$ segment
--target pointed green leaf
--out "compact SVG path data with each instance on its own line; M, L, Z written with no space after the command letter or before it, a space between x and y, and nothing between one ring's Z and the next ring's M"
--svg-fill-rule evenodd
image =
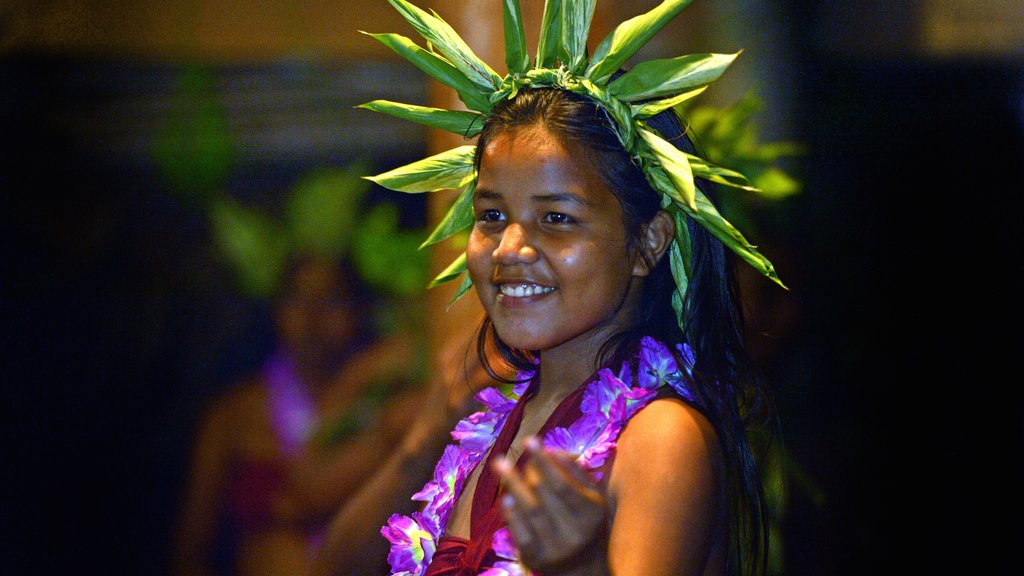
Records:
M738 172L714 164L702 158L690 154L686 154L694 176L720 184L752 192L760 192L760 190L752 185L746 176Z
M673 97L648 103L631 106L631 112L634 118L645 119L655 115L663 111L695 97L706 90L708 86L703 86L697 89L683 93Z
M676 288L672 298L672 303L680 328L684 329L684 313L683 304L688 287L688 280L692 271L692 258L689 231L687 227L686 218L683 210L672 210L675 227L675 236L669 250L669 255L670 268Z
M472 279L468 273L464 273L462 282L449 302L448 307L456 303L460 299L472 288L473 284Z
M669 249L669 255L670 268L676 287L672 297L672 305L676 315L677 324L682 328L684 324L684 313L683 304L688 286L688 280L684 264L685 258L680 254L681 250L677 243L673 242Z
M486 91L493 91L500 85L501 77L476 55L452 27L435 14L430 14L404 0L388 0L404 19L412 25L429 43L481 90Z
M745 261L759 272L784 288L786 288L779 278L771 262L757 251L755 246L751 245L738 230L721 215L710 201L698 190L696 200L698 211L687 214L699 223Z
M471 182L476 176L474 163L475 145L464 145L429 157L375 176L367 176L366 178L380 185L393 190L410 193L429 192L447 189L459 189Z
M428 288L432 288L455 279L461 274L467 270L467 254L464 252L458 257L436 277L429 283Z
M641 63L613 81L608 86L609 93L623 101L641 101L675 94L709 84L719 78L740 53L734 54L693 54L670 59L653 60Z
M421 249L432 244L445 240L454 234L472 225L474 220L473 205L473 199L476 186L475 181L469 183L449 209L440 223L426 240L420 245Z
M574 74L581 73L587 62L587 42L595 6L595 0L568 0L562 4L561 12L560 51L559 56L563 64Z
M440 82L454 89L468 108L482 112L489 112L491 108L487 95L473 82L447 60L417 45L408 38L397 34L375 34L363 32L387 46L421 70Z
M504 38L506 57L506 65L510 74L518 74L525 73L529 68L529 58L526 47L524 27L522 22L521 11L519 0L503 0L504 22Z
M653 153L660 166L673 185L682 203L693 210L697 210L695 199L695 186L689 160L686 154L650 130L646 129L640 129L639 134L644 142Z
M448 131L468 138L477 135L482 127L482 117L479 113L444 109L399 103L385 100L375 100L358 106L358 107L393 116L431 127Z
M595 50L585 76L598 84L603 84L635 54L659 31L672 19L692 2L692 0L666 0L648 12L621 23L607 36L602 41Z
M536 68L553 68L559 57L559 47L561 39L561 16L562 0L545 0L545 3L536 57Z

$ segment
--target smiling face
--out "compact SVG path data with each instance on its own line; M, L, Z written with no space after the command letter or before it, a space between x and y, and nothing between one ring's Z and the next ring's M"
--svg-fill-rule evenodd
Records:
M512 347L527 350L560 349L578 355L584 362L594 358L607 337L632 324L639 286L636 277L644 274L645 267L628 250L621 206L595 169L583 159L581 151L566 147L543 127L528 127L494 135L482 150L474 206L475 222L467 248L468 268L480 299L502 341Z

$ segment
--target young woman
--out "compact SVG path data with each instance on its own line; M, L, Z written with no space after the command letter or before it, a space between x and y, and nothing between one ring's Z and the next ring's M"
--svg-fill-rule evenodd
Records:
M616 71L690 0L666 0L650 12L620 24L589 56L585 46L593 0L547 1L534 67L529 67L522 44L518 1L504 1L508 74L503 79L474 57L446 23L403 0L389 0L432 46L427 52L396 35L374 36L456 91L474 114L376 101L366 107L479 138L474 148L462 147L372 178L382 185L409 192L462 187L462 192L431 241L471 224L464 266L486 313L477 344L482 363L500 357L517 375L476 395L485 408L459 421L430 481L412 498L425 504L412 516L393 515L381 532L392 544L388 560L394 575L680 575L756 574L764 570L768 535L763 492L746 428L766 404L744 349L741 318L727 247L777 282L772 266L718 214L707 196L711 183L746 186L743 176L714 166L697 156L671 106L698 93L727 67L734 56L699 55L639 64L624 74ZM502 381L503 366L492 366L492 376ZM460 271L460 259L442 277Z
M562 89L525 90L493 109L478 143L479 178L473 203L475 220L467 249L468 269L487 315L480 341L494 344L512 365L531 375L521 397L508 416L485 460L465 480L426 574L478 574L503 563L492 542L506 524L524 565L541 574L723 574L736 572L742 555L762 551L764 515L760 487L745 436L740 403L751 397L740 331L741 323L723 247L697 225L689 228L695 262L686 307L688 334L681 332L670 302L674 286L665 254L676 232L672 221L594 103ZM580 417L582 404L617 384L603 384L611 377L635 386L658 363L679 376L675 386L654 391L640 402L599 465L583 468L561 451L541 448L554 429L569 430ZM667 113L660 133L684 138L675 118Z

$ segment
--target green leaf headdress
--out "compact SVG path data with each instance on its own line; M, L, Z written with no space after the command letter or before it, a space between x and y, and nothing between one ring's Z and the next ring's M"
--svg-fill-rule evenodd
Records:
M477 57L446 21L403 0L387 0L427 42L427 49L398 34L370 34L433 78L454 89L470 111L455 111L377 100L362 107L469 137L480 134L484 117L496 103L526 88L555 87L593 99L606 113L622 145L645 174L652 187L662 195L662 206L674 217L677 233L668 256L676 287L672 302L682 327L682 307L690 273L691 257L685 218L693 219L766 277L782 285L771 263L731 225L695 185L695 177L749 191L757 190L745 176L674 147L645 122L649 117L693 98L721 76L738 54L695 54L640 63L612 81L611 77L692 0L665 0L650 11L623 22L602 40L588 59L586 45L596 0L546 0L534 65L530 68L518 0L502 0L507 73L503 78ZM472 201L477 178L474 162L475 146L465 145L369 178L392 190L414 193L453 189L462 191L438 226L421 247L442 241L473 224ZM464 276L455 298L461 297L471 286L463 253L431 283L431 287Z

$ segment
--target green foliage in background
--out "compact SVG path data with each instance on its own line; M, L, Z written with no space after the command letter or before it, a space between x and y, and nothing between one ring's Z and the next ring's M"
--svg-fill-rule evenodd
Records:
M720 194L715 198L722 211L738 226L756 235L758 217L756 212L769 210L781 212L779 203L801 192L802 186L799 179L788 171L786 164L804 155L806 149L801 143L788 141L762 142L760 135L762 131L758 116L764 109L763 99L755 92L751 91L744 94L736 103L726 107L695 105L691 101L678 105L676 109L688 124L688 132L701 154L719 164L730 166L748 177L754 188L743 193L735 190Z
M785 214L785 200L802 192L801 182L783 166L788 161L795 161L805 153L804 146L796 142L761 142L761 126L756 116L763 111L763 100L754 92L749 92L733 105L721 108L687 103L675 106L688 125L688 132L703 156L723 165L733 167L747 176L753 185L753 190L728 190L718 195L715 200L730 220L757 237L760 222L770 213ZM760 454L759 461L770 518L769 527L770 539L768 575L777 576L783 574L785 565L785 546L782 527L785 520L790 491L801 491L814 505L823 506L826 497L817 480L811 477L792 454L784 454L781 440L755 435L752 439Z
M366 161L357 161L343 167L320 167L305 174L271 206L241 203L226 190L237 150L217 90L216 74L208 67L190 63L181 69L167 112L159 125L152 149L153 161L170 191L207 214L215 253L234 273L239 291L254 298L271 298L280 286L291 260L307 256L319 256L337 260L348 259L358 275L372 290L387 296L405 297L419 294L427 283L428 266L427 255L417 249L425 233L421 230L405 229L400 225L397 207L385 201L370 207L367 196L372 184L361 177L373 170Z
M217 95L215 74L207 67L196 64L189 64L184 66L177 79L166 115L159 124L152 149L153 160L170 188L177 194L200 199L207 199L211 192L221 189L229 174L235 155L235 144L228 129L223 107Z

